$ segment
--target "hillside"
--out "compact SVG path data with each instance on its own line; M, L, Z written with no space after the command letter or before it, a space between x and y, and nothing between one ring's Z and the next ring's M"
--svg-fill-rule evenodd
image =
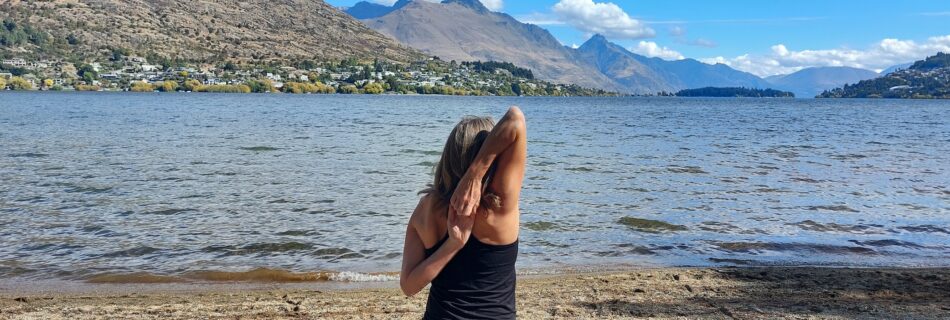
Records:
M367 19L380 17L385 15L408 4L412 0L399 0L392 6L387 6L371 2L361 1L348 8L343 11L357 19Z
M501 61L513 63L518 66L531 69L538 78L559 83L568 83L614 91L631 92L624 87L602 74L592 65L579 59L573 50L562 45L546 30L534 25L521 23L507 14L492 12L486 8L477 0L448 0L441 3L432 3L425 1L413 1L381 17L362 20L368 26L401 42L447 61Z
M790 74L770 77L766 79L775 88L793 92L797 97L808 98L814 97L826 90L833 89L848 84L852 84L864 80L876 78L880 75L870 70L846 67L818 67L805 69Z
M936 55L916 62L906 69L896 71L881 77L856 83L822 93L819 97L826 98L915 98L926 99L931 98L950 99L950 54L940 53Z
M321 1L299 0L266 1L262 0L238 1L211 0L205 1L163 0L159 1L127 0L34 1L0 0L0 17L22 28L29 28L49 37L41 41L21 41L0 45L0 55L26 58L107 55L116 50L130 51L139 55L155 55L173 59L214 62L229 60L253 60L258 61L304 59L327 60L347 57L374 58L395 61L407 61L422 57L421 53L402 45L366 27L358 21Z
M608 76L626 86L632 91L640 93L646 92L673 91L692 88L713 87L736 87L765 88L770 85L757 76L736 70L722 64L710 65L691 59L669 61L658 58L650 58L633 53L599 35L595 35L577 50L585 60L592 61Z
M665 91L666 92L675 91L679 88L669 83L669 77L657 73L654 69L643 64L632 53L618 45L612 43L602 36L595 35L576 50L584 61L592 61L602 73L626 87L629 91L642 94Z

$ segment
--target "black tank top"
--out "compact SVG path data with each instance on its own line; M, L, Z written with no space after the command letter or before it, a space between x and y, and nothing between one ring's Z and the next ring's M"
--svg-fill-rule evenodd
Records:
M424 319L515 319L516 315L515 295L516 279L515 267L518 251L518 241L507 245L491 245L482 243L472 235L464 247L460 250L431 283ZM425 250L426 257L430 256L446 241L447 235L433 247Z

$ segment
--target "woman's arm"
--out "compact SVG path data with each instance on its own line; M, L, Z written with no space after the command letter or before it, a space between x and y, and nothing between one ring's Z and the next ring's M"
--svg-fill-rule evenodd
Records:
M400 287L405 295L412 296L420 291L433 280L465 244L471 232L474 221L474 215L467 217L459 217L453 212L449 212L447 228L449 237L430 257L425 258L425 246L411 222L407 228L400 279Z
M517 201L523 178L526 154L526 132L525 117L518 107L512 106L490 133L475 159L457 186L451 200L451 206L461 215L467 216L473 214L477 208L481 198L483 178L497 158L501 157L498 166L498 170L493 177L504 190L494 190L497 192L507 196L505 200ZM517 208L516 203L513 208Z

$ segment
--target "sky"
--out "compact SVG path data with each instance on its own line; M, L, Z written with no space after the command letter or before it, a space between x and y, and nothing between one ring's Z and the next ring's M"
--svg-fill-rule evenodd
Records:
M691 58L708 63L723 63L740 70L763 76L791 73L808 67L843 66L862 68L877 71L896 65L920 60L938 52L950 52L950 0L672 0L480 0L491 10L508 14L522 22L535 24L545 28L566 46L580 45L591 36L598 33L636 53L671 60ZM359 0L327 0L333 6L351 6ZM370 0L377 3L390 4L396 0Z

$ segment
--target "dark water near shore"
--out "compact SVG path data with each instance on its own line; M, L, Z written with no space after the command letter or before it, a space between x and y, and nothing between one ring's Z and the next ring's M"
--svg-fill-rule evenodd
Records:
M529 120L529 162L522 202L521 269L548 269L597 265L667 266L672 265L779 264L915 266L950 266L950 101L579 98L465 98L451 97L70 93L3 93L0 101L0 277L87 279L93 275L138 272L162 275L195 275L205 271L245 271L259 267L305 272L324 271L397 272L406 221L454 123L465 114L501 115L509 104L521 105Z

